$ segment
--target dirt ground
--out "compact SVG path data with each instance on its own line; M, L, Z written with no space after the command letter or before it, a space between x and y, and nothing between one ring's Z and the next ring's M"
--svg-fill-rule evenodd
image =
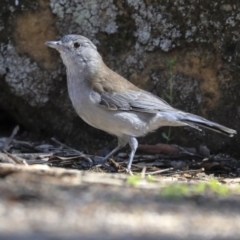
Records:
M240 229L240 202L239 195L233 193L223 196L212 193L177 197L164 197L160 195L164 186L168 186L169 182L164 179L158 183L146 185L132 186L126 182L126 176L73 170L68 170L58 174L52 172L62 170L46 167L38 169L24 166L19 167L11 166L12 170L5 171L5 178L3 173L9 166L1 166L0 189L1 193L0 202L0 239L100 239L160 239L216 239L239 239Z
M154 154L137 154L133 166L133 176L124 172L125 153L119 153L105 168L100 164L92 164L92 158L96 163L99 158L83 154L58 142L38 144L12 138L0 138L0 147L2 141L2 153L0 153L0 239L126 239L238 239L240 234L240 195L238 166L239 161L228 156L222 155L206 158L200 158L199 154L181 155L168 157Z

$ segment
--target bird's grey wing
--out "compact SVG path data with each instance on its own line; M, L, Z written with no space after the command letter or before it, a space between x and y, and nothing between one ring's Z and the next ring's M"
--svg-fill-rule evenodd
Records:
M110 110L117 110L134 111L152 113L156 113L160 111L164 111L168 110L169 111L174 110L170 105L161 99L150 93L142 90L141 91L127 90L129 91L115 93L107 92L103 91L105 92L100 93L100 99L99 104L104 107L105 107Z

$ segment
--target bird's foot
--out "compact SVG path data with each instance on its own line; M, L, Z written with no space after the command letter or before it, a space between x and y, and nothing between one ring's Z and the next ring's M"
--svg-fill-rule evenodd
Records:
M134 176L134 175L131 170L131 169L126 168L126 171L129 175Z

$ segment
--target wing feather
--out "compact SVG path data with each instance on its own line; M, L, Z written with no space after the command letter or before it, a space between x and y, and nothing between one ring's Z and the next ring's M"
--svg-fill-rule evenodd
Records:
M106 107L110 110L117 110L134 111L152 113L156 113L160 111L169 110L173 110L173 108L167 103L161 99L152 94L145 91L139 91L128 90L128 91L115 93L109 92L103 92L100 94L101 98L100 105Z
M94 92L98 95L99 103L101 106L113 111L119 110L128 111L134 111L150 113L156 113L160 111L168 111L175 110L168 103L154 95L137 87L115 72L110 69L103 63L101 67L94 77L89 79L90 86L91 86Z

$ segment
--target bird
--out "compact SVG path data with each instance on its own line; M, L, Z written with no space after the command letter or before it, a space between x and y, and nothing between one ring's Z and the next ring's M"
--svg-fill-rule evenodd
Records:
M46 46L56 49L59 53L66 68L67 76L68 93L73 106L78 115L87 123L93 127L104 131L118 138L118 144L112 151L103 158L104 165L110 157L127 144L129 144L131 150L126 170L130 171L134 156L138 146L137 138L145 135L163 126L186 126L201 130L201 127L209 129L226 135L230 137L237 133L236 131L202 117L176 109L160 98L149 92L139 88L111 69L105 64L95 45L87 38L81 35L70 34L64 36L58 41L49 41L45 42Z

